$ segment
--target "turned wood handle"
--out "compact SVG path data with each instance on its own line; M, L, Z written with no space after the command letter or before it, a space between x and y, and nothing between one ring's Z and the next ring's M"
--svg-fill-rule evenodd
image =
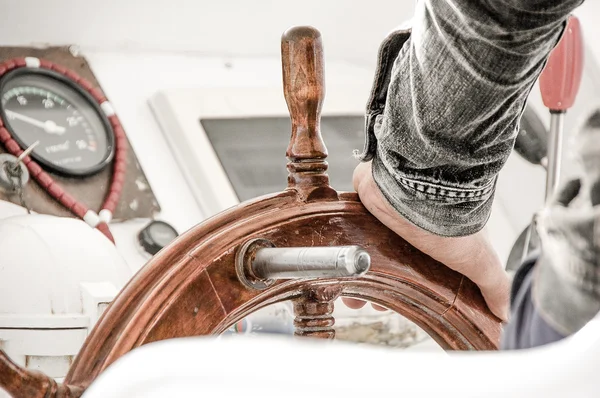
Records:
M54 380L43 373L22 368L10 360L11 359L0 349L0 395L3 388L12 398L73 398L80 397L83 392L82 388L67 385L57 384Z
M323 60L323 51L321 35L317 29L308 26L292 27L284 32L281 40L282 62L284 93L290 114L292 125L292 136L287 150L286 155L292 162L311 160L321 160L327 158L327 150L321 136L320 129L320 114L325 94Z

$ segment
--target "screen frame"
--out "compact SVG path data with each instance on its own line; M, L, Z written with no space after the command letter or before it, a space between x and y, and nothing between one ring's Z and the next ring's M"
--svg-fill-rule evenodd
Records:
M209 217L235 205L239 204L239 199L202 125L201 120L207 118L287 117L289 114L281 86L270 87L205 87L193 89L175 89L162 91L153 96L150 101L151 108L160 125L181 170L204 216ZM323 106L322 116L364 116L366 104L370 90L370 79L363 79L362 84L329 86ZM285 147L280 156L285 157ZM327 137L323 138L327 145Z

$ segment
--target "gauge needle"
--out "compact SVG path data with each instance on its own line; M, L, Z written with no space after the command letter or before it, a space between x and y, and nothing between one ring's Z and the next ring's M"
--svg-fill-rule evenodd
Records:
M11 118L17 119L43 129L50 134L64 134L66 131L65 127L59 126L52 120L48 120L44 122L16 112L8 110L6 112L7 116Z

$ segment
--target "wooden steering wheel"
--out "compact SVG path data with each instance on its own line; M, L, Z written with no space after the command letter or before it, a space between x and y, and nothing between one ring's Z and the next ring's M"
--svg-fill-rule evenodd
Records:
M267 305L291 299L294 304L296 335L334 338L333 302L339 295L369 300L402 314L430 334L443 348L457 350L492 350L497 348L501 322L488 310L478 289L471 281L418 251L378 221L363 207L355 193L339 193L330 187L327 174L326 149L320 133L320 114L324 93L323 56L320 32L310 27L295 27L282 35L282 52L284 91L292 121L292 136L286 155L289 160L288 188L284 191L240 204L209 219L187 232L159 253L135 275L105 312L85 342L62 385L42 374L19 368L0 351L0 385L15 397L77 397L101 372L117 359L138 346L160 340L189 336L219 334L249 314ZM249 285L239 265L254 258L252 250L242 252L254 238L281 248L359 245L370 254L372 266L366 274L349 278L306 278Z

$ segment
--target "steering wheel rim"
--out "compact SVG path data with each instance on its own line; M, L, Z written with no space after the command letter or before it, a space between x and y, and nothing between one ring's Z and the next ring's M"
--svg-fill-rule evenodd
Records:
M488 309L478 288L468 279L420 252L382 224L365 209L355 193L338 193L329 186L327 151L320 132L320 112L324 96L323 54L320 32L312 27L295 27L282 35L282 57L284 92L292 123L291 139L286 154L288 161L288 188L284 191L243 203L211 218L188 231L160 252L130 280L101 317L74 361L62 385L58 385L48 376L20 368L0 352L0 384L16 397L49 397L78 396L100 373L121 356L141 345L164 339L220 333L250 313L268 304L290 299L294 302L296 335L334 338L333 302L340 295L365 299L397 311L423 328L442 346L449 349L497 349L501 322ZM242 282L235 263L238 252L249 240L265 239L278 247L361 245L371 256L371 269L364 275L354 278L289 280L277 282L259 291Z
M279 301L299 299L306 291L319 287L337 285L344 296L366 299L400 313L424 329L443 347L449 349L497 349L501 323L487 308L476 286L467 279L415 249L373 217L360 203L356 194L342 193L337 200L306 202L292 188L281 193L268 196L235 207L210 219L187 232L153 258L126 286L98 322L72 366L65 380L69 385L86 386L103 370L122 355L140 345L169 338L218 334L255 310ZM368 251L372 259L372 269L361 277L350 279L326 279L281 281L261 291L248 288L237 279L235 268L236 252L248 239L265 238L280 246L312 246L360 244Z

